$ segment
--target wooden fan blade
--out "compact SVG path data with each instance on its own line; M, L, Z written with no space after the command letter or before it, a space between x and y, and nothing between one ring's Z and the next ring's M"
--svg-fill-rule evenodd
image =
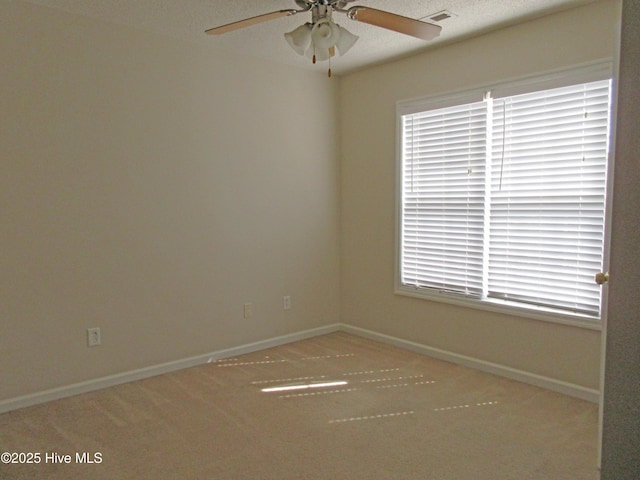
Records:
M273 12L249 18L242 20L206 30L205 33L211 35L217 35L222 34L242 28L247 27L274 19L293 15L299 12L300 10L290 9Z
M368 7L355 6L347 9L347 15L350 19L391 30L424 40L431 40L440 35L442 29L440 26L424 22L392 13Z

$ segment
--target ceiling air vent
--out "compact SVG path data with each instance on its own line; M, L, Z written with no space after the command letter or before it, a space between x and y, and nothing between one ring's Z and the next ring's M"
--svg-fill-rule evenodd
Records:
M447 10L442 10L442 11L429 15L421 19L422 20L426 20L435 23L439 23L456 16L456 15L451 12Z

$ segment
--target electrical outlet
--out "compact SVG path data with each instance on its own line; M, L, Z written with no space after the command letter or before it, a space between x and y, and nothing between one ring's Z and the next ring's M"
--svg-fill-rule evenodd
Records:
M291 308L291 297L287 295L283 297L283 310L290 310Z
M248 302L244 304L244 317L245 319L249 319L252 318L253 314L253 310L252 303Z
M87 329L87 345L88 347L99 346L101 343L101 333L100 328L91 328Z

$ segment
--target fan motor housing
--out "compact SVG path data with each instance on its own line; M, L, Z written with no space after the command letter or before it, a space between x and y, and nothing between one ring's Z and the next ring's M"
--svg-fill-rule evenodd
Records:
M349 2L349 0L294 0L299 7L303 9L309 9L315 6L327 6L336 7L340 9L344 8Z

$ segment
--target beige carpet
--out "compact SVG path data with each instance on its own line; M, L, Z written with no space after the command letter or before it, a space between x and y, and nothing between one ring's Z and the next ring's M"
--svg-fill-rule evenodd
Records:
M42 456L39 465L0 464L0 479L308 479L561 480L597 479L596 458L597 432L597 405L423 356L344 333L336 333L251 354L0 415L0 452L38 452ZM52 453L71 456L71 464L53 464ZM77 464L76 453L82 454L101 463ZM307 388L276 391L262 390L287 385Z

